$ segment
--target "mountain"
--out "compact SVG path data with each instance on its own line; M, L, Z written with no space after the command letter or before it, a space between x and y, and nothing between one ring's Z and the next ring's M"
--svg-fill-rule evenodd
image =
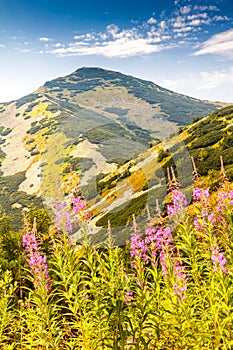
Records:
M5 212L14 216L13 224L17 227L21 222L21 209L25 206L48 206L51 198L57 198L56 185L59 177L67 174L70 163L75 170L81 170L81 184L96 215L97 221L104 217L102 211L124 204L126 198L133 190L126 187L118 186L118 190L122 198L112 205L114 198L107 198L111 206L107 209L103 206L109 189L117 185L122 178L127 178L132 169L134 160L149 154L156 145L166 141L171 134L178 135L180 127L190 124L194 118L202 118L219 108L218 104L202 101L173 92L150 82L116 72L97 68L81 68L69 75L47 82L35 92L15 101L5 104L0 104L0 143L1 147L0 198L0 204ZM135 168L135 183L136 192L145 190L149 184L143 182L144 175ZM102 209L96 205L101 196Z

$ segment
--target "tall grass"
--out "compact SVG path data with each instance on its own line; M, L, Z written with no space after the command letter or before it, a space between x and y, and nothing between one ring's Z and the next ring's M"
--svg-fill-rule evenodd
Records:
M223 167L219 188L211 195L196 172L193 189L193 203L188 206L174 176L170 183L170 199L167 210L167 216L152 218L144 232L138 232L135 220L130 242L124 247L115 247L109 224L109 239L100 245L90 245L87 238L82 243L76 243L70 238L70 233L78 223L84 233L89 216L84 199L74 185L70 186L66 185L66 203L56 203L57 218L48 233L48 243L36 229L36 222L30 224L25 214L25 224L22 237L23 252L19 260L21 273L14 274L10 269L1 273L0 286L0 349L82 349L86 350L105 349L214 349L233 349L233 185L226 180ZM70 184L75 179L71 175Z

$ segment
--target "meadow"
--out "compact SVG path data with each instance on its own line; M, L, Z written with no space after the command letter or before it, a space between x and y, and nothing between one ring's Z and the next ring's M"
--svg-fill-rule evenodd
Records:
M16 233L9 228L7 217L3 213L0 222L1 235L0 240L1 275L0 280L0 349L82 349L86 350L107 349L152 349L180 349L233 349L232 329L233 325L233 185L227 178L222 164L219 174L219 186L210 191L207 185L198 174L194 163L194 179L192 191L192 202L188 203L172 170L168 182L168 195L166 209L154 208L154 214L148 212L148 221L144 231L138 231L137 218L133 216L131 240L123 247L115 246L110 223L108 229L108 239L100 244L92 246L88 237L88 223L90 216L85 200L79 191L77 175L72 172L67 182L61 185L65 200L57 200L54 206L56 216L53 225L42 226L39 218L24 210L24 228ZM82 232L83 238L81 243L76 242L71 234L78 230Z

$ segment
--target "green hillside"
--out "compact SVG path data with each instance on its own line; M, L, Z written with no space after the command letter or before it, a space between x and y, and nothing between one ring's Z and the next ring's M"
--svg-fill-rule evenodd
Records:
M188 124L195 118L202 118L209 113L215 111L219 106L172 92L153 83L119 73L98 68L81 68L71 74L50 81L33 93L6 104L0 104L0 156L1 160L0 187L0 204L3 211L14 216L14 225L21 226L21 209L26 206L42 206L56 196L57 180L66 175L70 163L76 171L81 172L81 185L94 211L98 227L106 226L106 221L103 217L103 212L120 207L120 211L124 209L126 201L131 203L127 206L128 216L139 211L137 195L142 209L148 201L147 196L153 192L148 189L153 188L163 193L159 196L164 199L165 187L164 172L160 165L155 170L147 160L147 152L154 149L155 145L165 141L172 134L178 134L179 128ZM135 172L132 168L141 159L145 164ZM185 167L184 173L189 171L189 167ZM117 184L117 193L113 192ZM162 190L158 182L163 184ZM133 178L129 178L130 173Z
M167 169L172 166L180 181L180 185L186 193L189 203L192 201L191 194L191 186L193 178L193 170L191 162L191 155L194 159L199 172L203 176L203 180L213 191L220 178L220 156L223 157L226 173L229 180L233 181L233 106L229 106L211 114L205 118L181 129L178 134L158 144L134 159L120 167L117 171L99 180L98 185L99 192L94 201L93 207L96 211L97 219L96 225L102 227L107 227L109 219L116 231L118 236L119 241L127 237L130 231L130 226L132 226L132 214L136 215L139 226L145 224L148 213L148 208L151 213L155 213L157 199L162 211L167 200ZM115 202L125 196L123 195L131 188L131 195L127 198L118 206L113 206L113 209L103 215L102 212L110 208L110 204ZM118 188L125 189L121 192Z

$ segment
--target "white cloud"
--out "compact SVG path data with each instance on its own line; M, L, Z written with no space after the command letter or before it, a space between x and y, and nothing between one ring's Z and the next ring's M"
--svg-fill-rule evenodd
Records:
M153 24L157 23L157 21L154 17L150 17L152 18L148 19L147 24Z
M114 40L92 45L84 46L84 43L72 43L66 48L59 48L49 52L62 56L83 55L100 55L111 58L114 57L126 57L145 54L149 54L154 52L158 52L162 50L162 46L155 43L159 40L138 38L136 39L132 39L125 37Z
M202 18L203 19L207 19L208 17L207 13L198 13L200 14L195 14L187 16L188 21L189 20L193 20Z
M100 39L104 41L108 38L108 35L105 33L99 33Z
M217 54L227 56L230 58L233 58L233 29L215 35L203 43L201 45L201 49L195 52L193 55L198 56L198 55L211 54Z
M0 44L0 48L5 48L5 45L4 44Z
M57 42L54 46L58 48L64 46L59 42Z
M176 28L180 28L186 26L185 20L184 17L180 16L179 16L175 19L174 20L173 27Z
M165 29L166 27L166 22L165 21L161 21L160 23L160 27L161 29Z
M109 24L111 25L108 25L106 29L108 34L109 34L114 38L115 38L119 30L119 27L118 26L114 24Z
M204 25L208 25L211 23L211 19L208 17L207 13L189 14L187 17L187 14L189 13L187 9L186 12L183 16L180 15L176 17L171 20L174 30L173 29L174 33L179 33L191 31L193 27L193 31L202 29L201 26ZM191 7L188 7L190 10L191 11ZM184 10L183 13L185 12Z
M216 21L228 21L231 19L229 17L225 16L215 16L213 19Z
M180 10L181 14L186 15L184 14L188 14L191 10L192 7L190 6L183 6L185 7L181 7Z
M32 51L29 49L21 49L23 50L18 50L22 53L28 53Z
M160 85L177 92L187 95L202 99L206 99L214 101L220 101L233 102L233 99L229 93L231 89L233 82L233 65L227 69L216 70L212 71L203 71L199 73L192 73L188 74L186 73L182 76L175 79L165 79L159 83Z
M48 42L53 41L53 39L48 37L41 37L40 36L39 41L44 42Z
M86 33L85 38L86 41L90 41L95 39L96 38L94 34L90 33Z
M164 43L172 37L166 33L161 35L161 30L167 26L164 20L159 24L159 28L155 28L155 26L151 26L146 30L141 26L121 30L117 25L113 24L107 25L105 33L88 33L74 36L75 41L70 43L65 47L57 47L52 50L48 50L47 52L61 56L71 56L78 55L76 56L89 55L99 55L111 58L114 57L126 57L138 55L145 55L161 51L172 46Z
M219 9L215 6L208 6L208 9L211 11L219 11Z
M201 24L201 20L199 19L195 19L191 21L190 24L192 26L199 26Z
M76 40L84 39L85 37L85 35L83 34L81 35L75 35L74 38Z
M196 11L207 11L205 10L214 11L219 11L219 9L215 6L209 5L211 6L196 5L194 7L195 12Z
M193 31L193 27L189 26L186 26L186 27L174 29L174 32L177 33L184 33L188 32Z
M229 83L233 84L233 67L232 67L228 70L223 69L221 70L217 70L210 72L200 72L201 82L201 83L198 88L200 90L207 90L222 86L223 85Z
M210 24L211 20L210 22L210 19L205 20L199 19L195 19L190 22L189 23L190 26L199 26L203 24Z
M201 31L204 33L206 28L203 26L210 25L214 20L214 16L218 19L210 10L216 11L218 7L212 6L198 6L190 5L182 6L178 5L179 9L173 12L173 17L167 18L165 12L161 13L160 21L157 20L154 12L146 21L140 24L131 22L131 28L123 29L113 23L106 26L105 31L96 32L76 33L71 42L64 45L56 44L52 46L55 48L50 50L47 46L47 52L61 56L66 56L75 55L79 56L84 55L101 55L107 57L125 57L137 55L145 55L171 48L184 46L189 47L195 43L199 43L197 36L193 34ZM45 37L40 39L41 41L48 41ZM205 48L200 46L199 50ZM45 45L50 45L46 42Z

